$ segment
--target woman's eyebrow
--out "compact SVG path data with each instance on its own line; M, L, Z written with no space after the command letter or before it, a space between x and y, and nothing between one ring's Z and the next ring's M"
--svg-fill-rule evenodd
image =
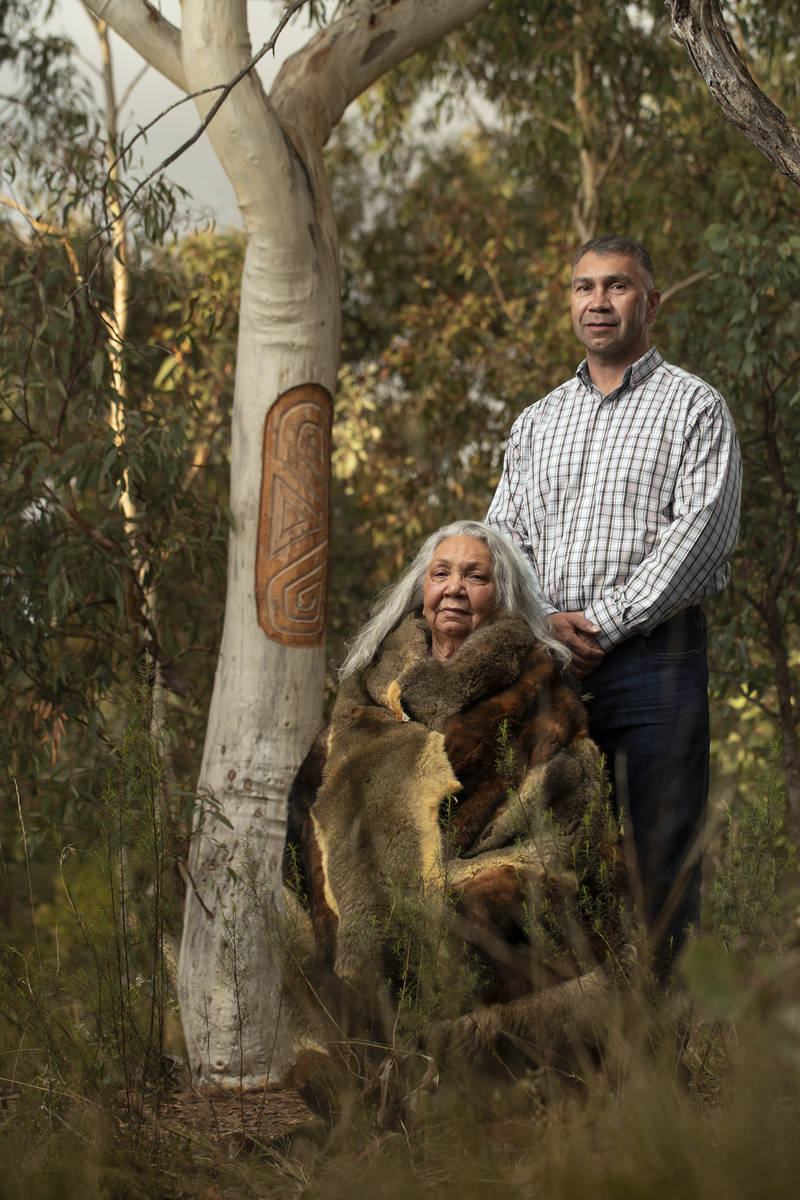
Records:
M461 565L463 570L470 570L476 568L484 569L490 571L491 567L479 560L468 560ZM439 566L444 566L451 569L455 564L451 560L440 559L433 559L428 569L432 569Z

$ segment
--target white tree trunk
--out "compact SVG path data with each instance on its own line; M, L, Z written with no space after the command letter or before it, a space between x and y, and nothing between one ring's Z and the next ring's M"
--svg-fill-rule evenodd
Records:
M236 87L209 128L210 140L235 190L249 239L242 286L231 455L231 503L235 524L230 543L225 624L209 719L199 788L215 795L233 829L208 818L193 845L179 969L179 988L188 1053L193 1070L216 1081L251 1082L277 1072L292 1050L279 1023L278 977L259 929L246 912L239 876L247 844L278 904L287 794L296 771L320 725L324 675L325 573L327 569L330 405L338 369L341 329L338 239L321 149L349 102L385 72L484 9L490 0L354 0L333 24L287 61L268 99L253 72ZM162 20L148 25L150 6L143 0L87 0L91 8L165 74L192 92L230 80L251 56L244 0L184 0L181 34ZM250 963L237 997L225 976L233 930ZM214 96L197 101L204 116Z
M325 173L305 163L313 182L313 199L304 165L286 138L255 72L239 85L208 130L213 146L235 189L249 238L242 284L231 454L231 507L235 523L230 539L225 624L209 719L200 785L218 797L234 830L210 819L195 842L189 870L213 918L209 918L190 889L187 901L179 971L182 1014L190 1060L214 1077L262 1077L289 1057L292 1049L280 1032L273 1053L278 981L261 931L246 914L240 887L227 868L240 873L246 839L279 898L286 797L296 770L321 725L324 669L324 596L320 588L311 599L321 617L307 647L277 644L260 626L255 586L259 553L268 554L264 528L259 539L264 459L264 430L267 413L280 395L302 384L317 384L334 395L340 344L340 286L335 219ZM188 87L193 91L230 79L251 56L244 0L222 5L211 0L183 0L183 58ZM236 903L236 922L252 940L246 1000L248 1020L239 1046L235 1034L244 994L237 998L221 977L219 957L223 914ZM197 105L204 116L214 96Z

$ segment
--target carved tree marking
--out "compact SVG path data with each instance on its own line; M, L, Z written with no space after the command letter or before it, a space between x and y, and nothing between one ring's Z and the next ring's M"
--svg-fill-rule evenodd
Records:
M265 424L262 480L256 564L256 599L259 625L271 640L283 646L310 647L324 643L327 595L330 536L330 449L333 400L327 390L318 384L304 384L281 395L269 411Z

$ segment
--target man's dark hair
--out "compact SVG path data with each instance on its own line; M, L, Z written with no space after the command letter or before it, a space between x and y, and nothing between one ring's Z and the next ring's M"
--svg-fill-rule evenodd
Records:
M613 254L622 254L630 256L636 259L649 281L648 290L654 288L654 270L651 258L647 250L638 241L613 233L591 239L580 247L574 260L573 267L573 274L581 259L588 253L593 252L601 256Z

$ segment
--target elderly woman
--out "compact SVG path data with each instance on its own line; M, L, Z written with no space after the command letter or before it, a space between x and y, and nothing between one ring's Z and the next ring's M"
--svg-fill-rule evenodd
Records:
M608 949L618 923L611 910L598 919L596 899L587 902L577 846L593 832L597 855L613 861L616 841L598 805L598 752L588 736L585 710L567 672L568 653L551 637L530 567L518 547L481 523L459 520L430 537L402 576L383 595L345 657L330 727L320 736L298 774L290 796L284 874L291 939L285 957L284 986L296 1050L328 1055L354 1037L384 1046L397 1044L398 1030L411 1029L437 1058L516 1057L522 1066L539 1066L561 1051L565 1025L589 999L606 993L611 983Z

